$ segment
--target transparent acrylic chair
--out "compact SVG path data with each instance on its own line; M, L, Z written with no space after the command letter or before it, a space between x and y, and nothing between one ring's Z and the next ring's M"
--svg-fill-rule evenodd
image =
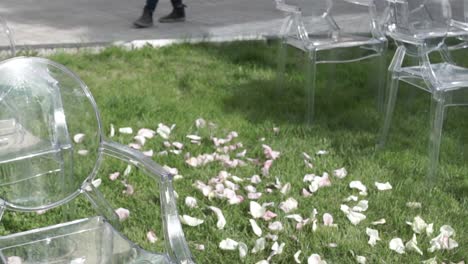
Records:
M446 37L451 37L457 39L458 43L454 45L448 45L449 50L454 50L463 49L468 47L468 19L465 12L468 12L468 3L465 3L466 0L450 0L451 9L452 11L452 15L450 27Z
M285 17L280 33L281 40L278 55L278 66L279 86L283 86L285 67L287 55L287 45L305 52L306 68L307 121L311 122L313 118L316 80L316 64L330 64L355 62L374 57L379 57L376 91L377 95L378 108L382 111L384 105L386 64L385 55L387 48L387 40L383 32L374 0L328 0L322 3L314 2L314 8L319 9L319 5L323 5L323 10L316 10L311 15L298 5L287 4L284 0L275 0L276 8L284 13ZM339 20L334 17L334 11L337 4L341 5L340 10L350 9L360 11L359 15L341 15ZM347 50L351 48L358 48L353 52L333 52L339 50ZM328 57L325 51L331 51L333 55ZM363 33L357 32L363 28L368 32ZM326 56L321 56L322 52ZM364 26L362 23L364 17Z
M398 46L393 59L389 67L389 92L384 122L378 145L379 149L383 147L387 139L398 91L400 80L430 93L432 97L431 117L432 123L430 136L428 177L432 179L437 171L442 131L446 107L460 105L468 105L468 98L464 92L468 92L468 69L454 65L444 41L450 27L451 15L449 0L390 0L391 4L391 18L388 24L388 35L392 37ZM418 61L416 65L403 66L404 57L413 57ZM443 61L438 63L431 62L431 53L439 53Z
M172 183L172 175L150 159L139 152L104 138L99 114L94 99L85 84L75 75L63 66L46 59L17 57L0 62L0 216L7 210L29 212L46 210L66 204L79 195L86 197L96 209L97 216L15 234L0 237L0 260L4 263L20 259L24 263L193 263L178 216ZM96 176L104 156L117 158L135 166L158 182L161 205L161 212L167 253L152 253L142 249L118 233L119 218L104 197L91 183ZM76 143L71 137L79 133L86 135L81 143Z
M4 50L0 49L0 58L7 57L13 57L16 55L16 51L14 39L13 34L7 23L7 22L1 15L0 18L0 47L3 46L8 47Z

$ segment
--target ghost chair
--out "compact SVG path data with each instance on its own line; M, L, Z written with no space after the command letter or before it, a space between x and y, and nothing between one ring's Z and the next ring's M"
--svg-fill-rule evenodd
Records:
M276 0L276 6L278 10L282 11L285 17L279 33L281 40L280 48L278 52L278 73L280 86L283 86L288 45L303 52L306 66L306 88L307 106L306 119L309 123L313 120L316 83L316 70L317 64L332 64L356 62L374 57L378 57L377 73L374 77L377 81L376 89L378 109L382 110L384 105L386 64L385 56L387 48L387 40L383 32L379 18L376 3L372 0L328 0L320 2L315 2L314 7L306 7L310 9L314 8L321 11L318 14L316 10L311 14L306 10L297 5L287 5L284 0ZM340 11L350 11L355 11L355 14L340 14ZM333 76L334 79L340 76Z
M102 125L95 101L86 85L75 75L63 66L46 59L17 57L0 62L0 216L6 211L33 212L48 210L60 206L64 206L79 196L89 200L96 210L96 216L0 237L0 258L3 264L17 261L25 263L193 263L179 219L172 184L172 175L140 152L105 139L102 132ZM92 181L96 178L102 161L106 156L122 160L139 168L158 183L161 206L161 211L166 247L166 253L155 253L144 250L119 233L119 219L102 194L93 186Z
M453 63L444 41L449 31L451 23L451 12L448 0L391 0L391 7L392 13L391 20L388 24L387 34L394 39L397 45L397 49L389 68L390 81L388 88L389 92L384 120L377 148L382 148L386 142L390 127L400 81L404 82L421 89L431 94L432 101L431 108L431 124L429 152L428 179L432 180L437 172L442 131L445 113L448 106L468 105L468 69L460 67ZM404 59L413 57L418 62L414 65L403 65ZM442 61L438 63L431 61L431 55L439 54Z
M16 51L14 39L13 34L5 19L1 16L0 17L0 58L7 57L13 57L16 55Z
M452 17L450 23L449 32L448 30L447 37L454 39L459 43L452 45L448 45L448 50L456 50L463 49L468 47L468 20L467 16L465 12L468 12L468 3L465 4L466 0L450 0L450 2L452 13Z

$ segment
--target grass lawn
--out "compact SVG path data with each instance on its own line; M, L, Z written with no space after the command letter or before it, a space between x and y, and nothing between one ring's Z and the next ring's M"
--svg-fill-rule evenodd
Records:
M182 154L152 157L160 164L177 168L183 178L174 182L178 195L179 213L203 219L204 223L196 227L184 226L185 234L197 263L255 263L269 256L273 242L267 238L266 249L255 254L250 252L257 237L250 226L249 201L244 187L251 184L248 178L261 172L261 167L248 162L245 167L227 168L216 162L195 169L185 163L184 155L188 152L193 156L217 151L209 135L224 139L230 131L237 131L239 136L233 142L242 142L243 147L230 153L232 157L246 148L246 157L266 161L261 144L266 144L282 154L274 161L269 174L255 187L263 194L257 203L274 202L270 210L279 215L272 221L280 221L285 228L278 232L278 243L285 242L284 253L272 257L270 263L294 263L293 254L301 249L302 264L315 252L329 263L357 263L353 254L365 256L368 263L417 263L436 256L439 262L457 262L468 259L468 108L454 107L449 109L444 129L439 176L434 183L426 180L430 96L412 87L402 85L387 146L383 151L375 152L375 144L382 119L375 106L375 94L366 81L373 69L372 61L336 66L334 76L327 75L330 66L318 65L315 123L311 126L305 123L305 94L300 60L293 56L288 64L284 89L279 93L276 86L276 43L238 42L225 44L183 44L158 49L146 48L129 52L112 47L99 54L55 54L52 59L62 63L77 73L91 89L99 107L107 135L112 122L116 128L130 126L135 131L142 127L156 129L158 123L177 124L168 141L185 143ZM136 190L131 196L122 193L123 183L109 180L108 175L116 171L123 172L127 165L108 158L101 171L102 184L99 188L115 207L129 208L131 215L123 224L123 232L146 249L158 251L163 249L158 196L156 184L134 169L126 179ZM222 170L245 179L238 193L246 198L241 204L233 205L222 199L209 199L192 185L199 180L206 183ZM58 208L41 215L8 213L4 216L0 230L4 234L60 222L64 211ZM413 251L401 255L389 249L389 241L396 236L408 242L414 232L406 222L419 215L428 223L434 223L434 233L417 235L419 247L424 251L424 257ZM345 197L359 193L349 188L349 182L359 180L368 187L368 195L358 197L370 201L366 219L357 225L352 225L340 208L341 203L354 206L357 202L342 202ZM289 214L299 214L305 218L311 215L313 208L317 209L318 228L313 232L311 223L296 231L294 219L287 219L278 204L290 197L298 200L298 208ZM459 247L452 250L428 253L429 243L443 225L451 225L455 230ZM305 174L322 175L325 171L330 174L331 186L321 188L310 197L302 197L301 190L309 185L302 180ZM219 243L227 238L247 244L249 252L242 260L238 251L219 250ZM161 136L147 141L144 150L153 149L156 153L167 149ZM225 228L220 231L216 226L217 218L207 206L216 206L222 210L227 221ZM80 198L76 203L76 218L88 215L93 210ZM373 248L369 245L365 227L377 229L381 239ZM276 176L282 184L291 183L290 193L283 194L273 186ZM338 227L325 227L322 223L323 213L330 213ZM194 121L201 117L215 124L214 128L197 128ZM392 183L393 190L377 192L375 181ZM118 134L112 139L125 144L132 142L133 135ZM192 144L185 136L189 134L198 134L203 137L201 145ZM198 208L190 208L183 202L188 195L198 199ZM153 229L160 240L153 245L146 240L146 233ZM332 176L333 171L343 167L349 172L343 180ZM312 155L313 168L306 167L302 152ZM265 237L268 232L268 222L257 219ZM405 203L414 201L423 204L419 209L408 208ZM386 218L386 224L374 226L370 223L381 218ZM314 155L318 150L327 150L327 155ZM205 251L195 249L197 244L204 244ZM267 193L265 188L271 188L273 193Z

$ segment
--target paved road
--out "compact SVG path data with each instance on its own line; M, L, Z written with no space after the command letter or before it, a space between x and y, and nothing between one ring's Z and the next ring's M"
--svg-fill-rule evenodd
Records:
M246 38L277 34L281 23L281 13L275 10L273 0L186 0L188 17L186 23L168 24L161 24L157 23L155 27L147 29L136 29L132 27L132 23L140 14L145 0L1 0L0 5L0 15L6 18L14 32L17 45L24 48L53 47L64 47L68 45L91 45L111 43L118 41L151 40L172 39L242 37ZM317 13L321 12L325 0L308 0L304 7L311 13ZM159 17L170 12L171 6L168 0L161 0L154 16ZM347 7L338 7L342 17L360 19L359 13ZM361 21L351 25L356 29L364 28L366 24ZM4 37L0 37L0 47L7 45ZM311 24L317 27L321 25Z

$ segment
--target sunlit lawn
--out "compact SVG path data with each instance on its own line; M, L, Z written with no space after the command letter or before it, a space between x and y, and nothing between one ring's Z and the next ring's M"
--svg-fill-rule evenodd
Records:
M365 256L369 263L415 263L437 256L438 261L468 261L468 130L467 108L450 108L445 125L441 153L441 169L435 182L429 182L426 178L430 96L421 91L402 84L388 144L383 151L376 152L375 145L382 119L375 107L375 95L367 80L373 66L368 62L336 66L334 77L329 75L330 66L318 66L315 124L307 125L304 121L306 101L300 60L292 59L287 66L285 87L279 92L276 85L276 44L260 42L240 42L225 44L186 44L157 49L147 48L130 52L111 47L100 54L56 55L52 57L78 73L90 88L98 104L107 134L111 123L117 127L148 128L155 129L159 123L176 126L169 140L184 142L183 154L153 157L158 163L178 168L183 179L175 181L180 213L203 219L204 223L196 227L184 226L185 234L197 263L255 263L270 256L273 241L267 239L266 250L254 254L250 252L257 238L250 225L249 202L244 186L251 184L248 178L261 172L261 167L248 162L246 167L226 168L216 162L195 169L185 164L184 155L189 152L192 156L217 151L209 136L224 138L231 131L238 131L239 137L233 142L242 142L243 148L232 152L231 157L246 148L246 157L265 160L261 144L266 144L281 152L280 158L273 163L269 176L262 176L262 182L255 187L264 194L257 202L276 202L270 209L279 215L273 220L281 221L285 228L278 233L278 243L285 242L284 253L271 257L271 263L294 263L293 254L302 249L301 259L304 264L312 253L317 253L329 263L357 263L352 254ZM146 233L153 229L162 240L157 186L134 169L126 180L136 188L132 197L122 193L123 183L108 180L109 173L125 170L125 164L108 160L101 172L102 184L99 188L116 207L130 208L131 216L123 223L125 234L145 248L160 251L163 247L161 240L151 245L146 239ZM192 185L198 180L206 182L222 170L245 179L239 192L245 199L240 205L229 205L226 200L208 199ZM361 180L368 188L368 196L359 196L369 201L369 208L365 213L368 218L354 227L340 210L343 199L358 192L347 187L352 180ZM424 234L416 236L424 257L410 251L402 255L390 250L388 244L393 237L401 237L405 242L411 239L414 231L405 223L420 215L427 223L434 223L434 234L429 237ZM39 216L8 213L2 222L2 234L57 222L62 219L60 209ZM309 217L315 207L318 212L318 229L313 233L311 224L297 231L294 220L285 218L277 204L293 196L299 203L298 209L290 213ZM459 247L450 251L428 253L429 241L438 234L441 225L451 225L455 230ZM310 197L303 197L300 191L308 186L303 180L304 174L329 172L332 185L320 189ZM238 251L221 251L218 245L225 238L247 243L249 254L241 261ZM216 216L206 206L215 206L221 208L228 223L222 231L216 228ZM367 243L366 226L379 230L381 240L373 248ZM163 138L157 137L146 143L144 150L152 149L157 153L166 149ZM292 189L286 196L274 188L275 177L283 184L291 183ZM197 129L194 122L199 117L216 124L216 128ZM333 215L337 228L322 226L322 215L327 212ZM331 176L334 169L346 167L349 176L341 180ZM392 183L393 189L389 191L376 191L375 181ZM186 138L187 134L198 134L204 137L201 146L193 144ZM198 208L190 209L183 202L188 195L198 199ZM132 135L117 134L114 140L126 144L132 142ZM303 151L312 156L313 169L306 167L303 160ZM268 232L268 221L257 220L265 236ZM406 207L406 202L420 202L423 208L413 209ZM90 211L86 204L81 204L78 211L81 217ZM371 222L385 217L387 224L374 226ZM319 156L314 153L325 149L329 154ZM196 244L204 244L205 251L195 249ZM267 187L273 188L273 193L266 193ZM273 131L274 127L280 128L278 134ZM351 207L357 202L347 202Z

